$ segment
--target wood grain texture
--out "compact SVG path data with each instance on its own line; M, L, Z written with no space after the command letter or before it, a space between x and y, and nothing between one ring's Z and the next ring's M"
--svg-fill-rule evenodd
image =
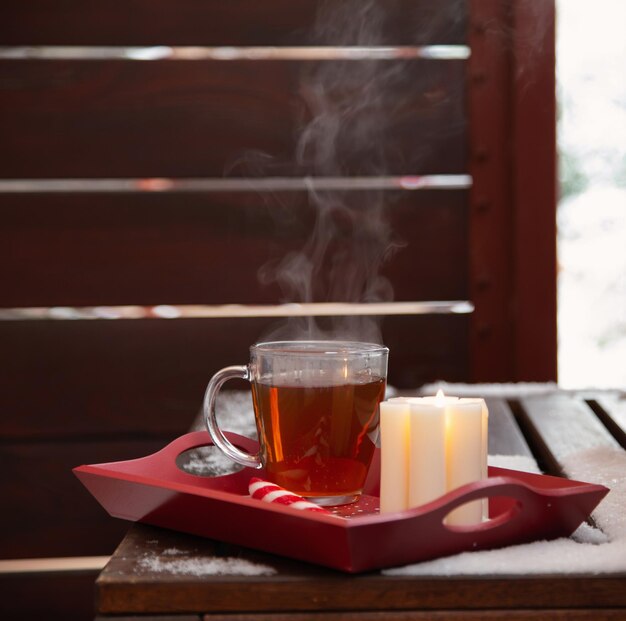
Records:
M266 0L261 3L255 0L175 0L65 0L61 8L55 0L30 0L27 6L18 0L7 0L0 5L0 45L286 45L302 45L319 41L312 29L318 8L325 4L320 0ZM374 4L384 12L384 28L378 40L378 44L463 44L465 37L465 0L448 0L434 4L425 0L385 0ZM325 34L324 41L330 44L358 44L354 34L333 30ZM331 3L347 11L355 5L343 0Z
M562 394L554 394L545 396L529 397L520 400L520 421L532 443L534 450L553 473L562 474L562 464L564 459L577 452L599 447L614 448L619 446L616 440L603 425L589 406L581 399L572 398Z
M511 106L514 114L512 131L515 148L512 181L515 192L515 247L514 251L515 311L515 378L519 381L555 381L557 377L557 230L556 220L557 200L556 74L555 25L555 0L545 0L538 3L532 0L524 0L512 3L514 25L513 48L514 65L513 99Z
M381 174L385 172L421 174L465 171L464 61L241 61L149 62L123 61L0 60L0 128L4 147L0 156L2 178L107 177L221 177L226 171L239 176L312 174L341 176ZM311 136L297 166L294 159L300 133L312 117L301 95L308 97L310 105L320 107L324 96L326 113L336 114L337 123L326 128L332 133ZM332 140L334 155L328 155L328 140ZM324 125L329 119L322 115L316 123Z
M0 548L3 558L28 558L111 554L128 528L128 524L111 518L84 488L71 472L72 468L83 464L104 462L135 458L154 452L166 443L167 438L130 441L119 438L106 441L95 440L9 443L5 440L0 444L0 493L6 500L7 510L0 512Z
M0 335L4 354L1 359L0 426L3 438L16 440L53 438L64 439L117 435L129 437L172 436L186 431L200 406L206 385L214 372L227 365L247 363L249 346L263 336L286 335L302 325L271 319L241 319L189 320L161 320L0 322ZM459 315L388 317L382 322L383 341L390 347L389 382L398 387L414 386L443 377L452 381L460 381L467 377L466 318ZM246 384L233 382L233 387L245 388ZM373 328L369 325L355 323L355 327Z
M3 224L0 234L0 279L3 283L0 306L76 306L130 304L178 304L273 303L307 300L271 281L260 283L259 270L277 266L291 252L314 253L309 239L318 225L327 229L317 235L317 246L323 250L317 272L311 279L311 301L361 301L378 276L386 278L394 293L377 292L382 297L393 295L395 300L427 300L466 299L467 222L466 191L438 191L394 192L356 191L328 194L336 203L317 215L305 192L256 192L189 194L164 193L114 194L0 194L0 212Z
M470 254L468 267L471 298L475 305L470 335L473 376L472 381L480 382L509 381L516 379L514 368L515 354L512 341L514 325L511 301L515 292L511 251L514 237L510 169L512 154L510 139L510 42L507 36L511 31L508 15L508 4L497 0L471 0L469 4L470 17L469 40L472 51L468 69L469 168L473 181L470 199L469 234Z
M542 609L532 610L482 610L478 611L464 610L395 611L373 612L362 611L354 612L280 613L260 613L229 614L211 613L203 616L201 621L361 621L518 621L623 621L625 612L621 609ZM116 621L140 621L143 617L116 617ZM98 617L96 621L102 621L107 617ZM153 617L154 621L159 621L160 617ZM165 617L163 621L170 621Z
M136 524L96 582L100 614L215 612L228 613L266 613L283 611L319 613L324 611L351 612L458 610L475 611L512 609L516 610L592 608L602 601L602 608L625 608L626 593L623 589L623 577L603 576L540 576L514 580L509 577L394 577L373 573L351 576L301 563L221 544L217 550L213 542ZM137 564L141 555L176 546L185 555L243 558L255 563L262 563L277 570L277 574L266 576L199 576L144 573ZM240 597L242 590L248 595L244 598Z
M487 398L486 402L489 412L489 424L488 453L491 455L504 455L532 457L532 453L526 441L515 420L512 410L505 399L495 398Z
M554 68L554 2L473 0L469 2L468 40L473 52L468 66L469 169L474 180L470 201L470 291L476 307L471 332L472 367L475 381L556 381L556 139Z
M7 621L83 621L94 618L94 583L97 576L97 572L27 575L0 575L0 597L2 618Z

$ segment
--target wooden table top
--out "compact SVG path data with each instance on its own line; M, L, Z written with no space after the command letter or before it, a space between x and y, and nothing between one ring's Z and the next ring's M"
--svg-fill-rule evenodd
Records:
M488 619L626 619L626 560L616 572L600 573L507 575L501 572L490 575L405 575L379 571L353 575L240 547L141 524L133 525L96 582L96 609L100 620L115 616L184 620L319 619L329 620ZM626 444L626 397L616 392L566 392L549 390L543 394L487 398L490 413L489 436L489 455L522 456L536 461L544 472L563 475L568 458L587 449L597 449L621 455Z

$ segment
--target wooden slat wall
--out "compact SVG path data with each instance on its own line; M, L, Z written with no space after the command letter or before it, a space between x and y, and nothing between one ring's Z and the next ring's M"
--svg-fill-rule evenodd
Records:
M440 174L465 172L464 61L407 60L319 61L287 60L69 60L0 58L0 177L4 179L86 179L82 191L0 191L0 266L1 307L187 304L270 304L288 300L277 284L259 284L258 269L303 247L315 225L315 212L305 191L245 191L245 178L236 192L141 192L114 192L89 188L89 178L151 178L270 177ZM223 365L246 362L248 345L283 322L275 318L109 321L0 321L2 395L1 492L17 508L0 523L3 557L110 553L127 525L107 518L71 476L71 467L81 463L123 459L148 453L188 428L198 410L208 377ZM130 4L97 1L53 3L40 0L24 5L13 1L0 6L0 45L345 45L365 43L341 31L321 35L312 26L320 1L285 2L136 0ZM330 242L336 247L353 240L352 215L374 223L383 207L389 240L399 247L381 273L392 284L396 300L467 299L467 190L409 192L404 190L333 192L343 206L334 216ZM466 316L381 317L384 339L393 351L389 376L396 385L415 385L442 377L457 381L469 376ZM301 84L332 69L344 75L386 76L375 109L366 107L343 126L332 168L315 159L315 142L307 157L294 161L300 132L310 119ZM464 42L466 13L458 0L434 8L429 2L386 2L386 26L366 42L370 45L456 44ZM330 291L323 279L315 285L313 301L350 301L345 290ZM332 97L360 96L347 80L331 85ZM382 246L372 226L360 232L360 245ZM270 163L253 155L261 151L274 156ZM365 125L370 140L358 140Z
M248 348L259 336L284 323L281 319L201 319L114 321L48 321L0 322L0 337L5 350L13 355L0 357L3 403L2 428L5 439L44 441L47 437L79 440L86 437L169 438L186 430L200 407L207 379L222 366L247 363ZM385 317L382 327L388 345L396 354L390 359L390 374L402 384L415 386L439 376L459 381L467 375L465 339L467 319L447 315ZM419 350L420 356L411 355L411 350Z
M315 224L315 212L305 192L256 193L252 192L198 194L152 193L124 194L42 194L0 195L0 210L3 222L0 232L0 273L2 305L17 307L56 305L175 304L276 303L283 294L277 284L260 284L258 268L303 248ZM345 212L384 223L390 230L390 241L399 246L380 271L393 284L395 300L466 300L467 215L465 191L375 192L356 191L344 194ZM336 230L329 234L335 245L352 244L351 220L336 219ZM369 226L362 242L375 250L380 244L381 231ZM315 301L328 301L328 292L320 288ZM336 296L333 301L355 301ZM348 285L339 294L348 295Z
M187 303L277 303L285 300L276 285L261 286L255 274L260 266L302 246L315 220L305 192L77 192L3 191L2 180L135 178L222 177L225 171L245 184L245 176L359 176L479 173L471 165L481 133L500 112L476 117L475 82L465 60L248 60L19 59L0 57L0 251L1 307ZM49 507L56 494L65 497L69 465L104 459L110 446L111 460L140 455L186 428L197 411L207 379L220 366L246 361L247 346L276 325L276 320L227 318L207 320L92 321L0 321L2 349L0 459L22 471L17 462L40 464ZM390 383L411 388L430 380L531 379L513 375L515 350L508 326L515 318L506 305L513 263L505 240L514 238L509 159L500 169L491 169L480 187L487 188L501 172L505 178L494 208L499 214L489 235L475 233L482 227L475 209L482 195L464 190L389 190L374 193L385 205L392 242L404 242L382 269L398 300L472 299L488 328L464 315L386 317L382 321L382 338L391 349ZM313 25L317 8L348 8L344 19L351 24L350 1L216 0L53 1L9 2L0 5L0 46L138 46L147 45L224 46L363 45L356 28L328 30L323 37ZM389 76L374 109L366 106L351 123L340 123L338 169L325 160L294 163L298 134L310 118L300 84L302 73L324 72L333 66L349 75L359 69ZM368 3L383 26L368 45L464 44L474 31L475 4L464 0L381 0ZM103 553L120 531L106 516L90 515L72 537L71 553ZM349 218L335 222L334 245L352 237L351 218L371 220L373 192L358 190L342 194ZM20 477L0 475L0 493L25 502L2 531L7 538L23 516L36 515L37 497ZM474 253L494 246L502 252L486 252L488 267L501 266L496 304L486 303L480 292L481 266ZM61 553L56 534L23 541L7 553L33 557ZM487 16L510 50L510 13L500 14L492 1ZM510 64L504 63L502 81L487 82L484 102L511 82ZM335 94L359 96L359 90L347 80L333 86ZM315 301L344 301L341 291L330 296L319 282ZM247 151L264 150L275 158L261 166ZM65 456L50 468L54 447Z
M90 60L46 60L0 60L0 130L4 147L0 155L0 171L4 178L92 177L220 177L225 174L243 176L320 174L306 165L294 166L299 130L311 120L298 91L303 72L320 73L319 63L288 60L176 61ZM340 166L334 175L456 173L465 170L463 87L464 61L324 61L323 71L343 76L341 84L329 84L328 90L342 89L340 96L358 98L362 82L350 85L347 78L367 65L362 79L379 76L382 90L374 104L354 113L338 132L335 157ZM275 160L263 167L247 151L269 153ZM362 139L361 127L371 138Z
M111 554L129 526L107 516L71 473L71 469L80 463L94 463L130 459L140 454L149 454L162 448L164 440L128 441L120 438L114 442L108 439L102 441L81 439L81 441L3 442L0 451L3 493L10 491L10 501L2 504L11 510L3 511L0 520L2 531L2 558L15 558L81 556L92 552L96 554Z
M350 9L352 5L344 0L329 3L324 0L265 0L261 3L257 0L177 0L174 11L170 0L64 0L61 8L56 0L30 0L27 4L17 0L6 0L0 7L0 38L3 45L149 45L206 45L273 46L319 44L319 38L311 27L315 22L318 9L340 4ZM384 5L383 18L386 26L377 43L383 45L464 44L466 20L465 0L450 0L434 3L421 0L385 0L374 4L377 9ZM338 28L326 33L323 42L327 44L348 45L357 43L355 31Z

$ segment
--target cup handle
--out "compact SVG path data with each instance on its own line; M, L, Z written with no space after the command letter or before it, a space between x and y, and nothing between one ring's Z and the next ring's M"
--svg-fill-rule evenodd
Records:
M205 423L214 444L230 459L246 467L258 469L262 467L260 454L252 455L234 446L226 437L217 423L215 412L215 403L217 395L223 383L230 379L238 378L250 380L250 372L248 366L244 365L226 367L218 371L210 380L205 393L203 407Z

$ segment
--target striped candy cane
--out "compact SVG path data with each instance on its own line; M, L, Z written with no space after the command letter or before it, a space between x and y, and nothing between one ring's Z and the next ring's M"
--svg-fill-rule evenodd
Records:
M331 514L327 510L292 493L272 483L263 480L259 478L254 477L250 479L249 488L249 492L251 497L265 502L286 505L298 509L320 513Z

